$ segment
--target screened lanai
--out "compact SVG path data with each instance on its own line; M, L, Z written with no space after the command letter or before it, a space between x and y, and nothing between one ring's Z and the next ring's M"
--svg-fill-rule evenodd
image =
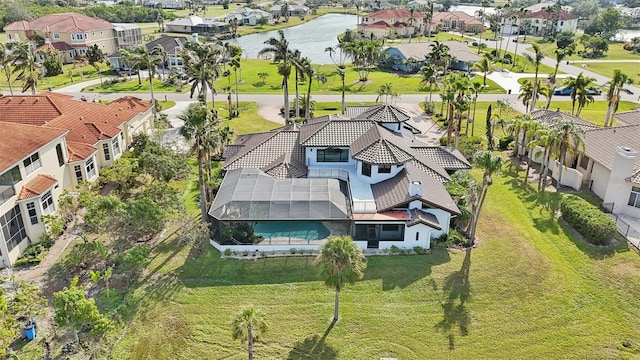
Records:
M308 244L314 241L322 240L331 235L343 235L347 233L351 217L349 202L346 196L346 185L339 180L333 179L300 178L276 179L255 168L243 168L227 172L208 214L214 218L214 239L220 243L265 244Z

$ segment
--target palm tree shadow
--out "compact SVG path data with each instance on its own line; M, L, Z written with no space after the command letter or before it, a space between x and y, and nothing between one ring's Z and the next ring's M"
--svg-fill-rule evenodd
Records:
M435 328L442 331L449 339L449 350L455 349L455 333L454 328L458 328L457 333L461 336L467 336L469 332L470 315L465 303L470 299L471 287L469 281L469 275L471 260L471 248L466 253L461 269L449 275L445 280L443 287L443 291L446 296L446 302L442 304L443 312L443 319L436 324Z
M332 321L329 326L321 337L317 334L311 335L300 341L296 342L293 348L289 353L287 359L290 360L315 359L320 360L332 360L337 358L338 352L334 347L325 343L326 338L336 323Z

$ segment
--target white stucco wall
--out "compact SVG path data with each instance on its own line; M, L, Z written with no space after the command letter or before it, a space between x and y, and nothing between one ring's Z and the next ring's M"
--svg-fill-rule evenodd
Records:
M392 178L398 174L403 168L404 170L404 165L391 165L391 173L379 173L378 165L372 164L371 167L371 176L366 176L362 174L362 162L357 161L357 175L360 180L366 183L370 184L374 184Z
M437 218L439 223L443 230L433 230L432 235L433 238L436 238L444 234L449 232L449 226L451 218L452 217L450 213L446 211L441 209L428 208L423 210L424 212L433 214Z
M591 185L591 189L596 195L602 199L604 199L610 175L610 170L606 169L605 167L598 163L594 163L591 174L591 179L592 183Z
M419 246L426 249L430 249L431 238L434 236L433 234L436 230L426 225L422 224L417 224L410 227L405 227L405 240L402 244L402 246L398 245L395 245L402 248L411 249L416 246ZM417 236L418 240L415 240Z
M582 183L583 176L581 172L575 169L569 168L565 166L563 168L563 172L561 181L561 185L570 187L576 190L580 190ZM552 177L556 180L558 180L560 169L560 163L557 161L553 161L553 166L549 166L553 170Z
M529 159L534 163L538 164L542 163L542 162L544 155L544 148L542 147L537 146L535 147L529 151Z

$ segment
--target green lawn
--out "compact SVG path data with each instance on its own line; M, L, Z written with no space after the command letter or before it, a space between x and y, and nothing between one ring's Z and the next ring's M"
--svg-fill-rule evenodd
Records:
M624 60L629 59L640 60L640 55L623 49L623 43L613 43L613 42L609 44L609 49L603 58L599 59L614 60ZM541 43L539 39L535 42L537 42L543 52L548 56L552 58L554 57L554 51L557 47L556 42L548 43ZM575 53L567 58L567 60L583 60L583 58L576 52L584 50L584 47L580 44L579 40L582 35L576 35L576 42L577 44Z
M576 62L575 65L578 66L583 66L583 64L587 64L585 70L591 71L598 74L611 78L613 75L614 69L619 69L637 82L638 78L640 74L640 62L636 63L630 62L592 62L584 63ZM640 60L640 57L637 59Z
M469 124L468 134L470 137L473 131L473 136L477 137L486 138L485 131L486 133L486 122L487 112L489 105L492 105L492 111L494 122L498 119L507 120L511 119L522 114L510 107L504 110L500 110L495 102L482 101L478 101L476 105L475 123ZM499 123L494 127L494 131L493 133L494 137L499 138L505 135L506 127L501 126ZM440 114L441 102L434 102L436 106L436 114ZM466 125L463 121L461 132L465 134ZM473 119L473 108L472 106L470 115ZM446 114L446 109L444 109L444 114ZM442 124L440 121L438 124Z
M83 89L82 91L106 93L131 92L139 92L150 93L150 86L148 78L144 78L139 84L137 77L133 76L130 81L116 83L102 86L98 85L92 85ZM153 82L154 86L154 93L172 93L181 92L173 85L168 84L156 78Z
M157 101L157 103L161 106L161 110L167 110L175 106L177 102L173 101Z
M604 126L604 118L607 106L607 101L597 101L590 104L581 111L580 118L591 122L598 126ZM571 112L571 101L552 101L548 109L553 110L559 109L564 112ZM636 108L637 104L629 101L621 101L619 104L618 112L628 111ZM546 100L543 98L535 104L537 108L544 108L546 105Z
M495 66L504 68L510 71L526 73L535 73L535 69L534 65L530 63L527 59L522 56L509 52L502 51L503 54L510 54L513 59L514 55L515 57L516 64L514 68L512 64L495 63ZM549 74L553 73L554 69L553 67L542 64L539 67L539 74L543 74L545 73ZM486 48L480 52L486 53L490 53L493 49ZM558 74L562 74L562 71L558 71Z
M426 91L420 87L420 75L409 75L393 73L372 68L369 74L369 82L360 84L358 70L349 66L346 72L346 78L347 94L376 94L378 89L386 83L391 83L394 90L400 94L406 94L425 93ZM277 73L277 64L264 60L247 59L242 61L241 66L242 70L238 77L243 81L238 84L238 92L243 93L281 93L281 77ZM327 80L325 84L319 83L315 78L312 87L312 94L336 94L340 92L341 80L333 65L318 65L314 67L317 74L323 74ZM144 81L139 86L137 78L133 77L131 81L104 86L101 90L94 86L90 87L101 92L149 92L148 81ZM176 86L165 85L156 79L154 83L154 91L159 92L176 92ZM485 93L504 93L504 90L493 81L487 80L488 87ZM228 81L225 77L216 81L217 89L228 85ZM289 84L291 93L295 94L295 87L294 74L292 74ZM306 82L300 82L299 87L301 92L306 92L307 87ZM257 75L262 73L268 74L264 81ZM482 81L482 77L476 77L474 81ZM186 85L184 91L188 91L190 85ZM231 81L233 85L234 76L232 75Z
M226 120L228 116L228 106L224 103L218 101L216 102L219 116L222 120L221 125L227 125L234 129L236 135L265 132L284 125L276 123L267 120L258 115L258 104L254 102L245 102L241 101L239 106L240 112L240 116L231 120Z
M54 89L89 80L96 79L99 77L98 73L92 65L81 66L70 64L63 65L63 73L59 75L50 77L44 77L40 78L37 87L39 91L45 90L50 87ZM11 83L13 88L14 94L22 92L22 81L16 80L17 74L12 74L11 79ZM9 87L4 71L0 77L0 88L5 94L5 95L9 93ZM108 75L109 66L101 66L103 77L109 76Z
M640 303L640 267L637 254L623 244L613 248L596 248L583 244L555 215L560 195L548 193L541 195L522 187L509 167L506 176L496 176L488 194L478 231L479 247L469 252L438 250L427 256L369 256L365 278L341 292L341 319L334 328L328 328L333 308L333 292L317 280L312 258L276 258L250 261L224 260L209 246L202 256L169 240L155 249L148 273L158 280L137 288L126 300L133 318L123 318L127 325L124 336L117 341L111 355L115 359L170 359L183 358L246 359L246 346L231 339L229 327L233 316L250 303L266 313L271 327L254 351L257 359L370 359L384 357L407 359L434 358L508 359L601 358L636 358L640 353Z

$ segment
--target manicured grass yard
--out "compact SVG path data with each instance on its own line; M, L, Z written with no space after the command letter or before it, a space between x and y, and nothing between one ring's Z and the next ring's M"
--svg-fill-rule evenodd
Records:
M605 56L598 59L615 60L622 60L629 59L640 60L640 55L634 53L623 49L623 43L609 43L609 49L605 55ZM537 42L543 52L550 57L554 57L553 52L557 47L555 42L549 43L541 43ZM579 42L581 35L576 36L576 51L573 55L569 56L566 60L582 60L585 59L576 52L584 50L584 48ZM527 45L530 51L532 46Z
M582 64L586 64L588 66L584 69L610 78L613 77L614 69L618 69L633 79L637 82L639 71L640 62L590 62L584 63L576 62L575 65L578 66L582 66ZM640 60L640 56L638 56L638 60Z
M583 358L634 358L640 354L640 303L640 263L637 255L623 244L612 248L594 248L573 237L571 230L554 218L560 195L548 193L540 196L521 186L510 173L496 178L489 192L479 228L480 247L469 252L438 250L427 256L370 257L364 280L342 290L341 319L333 329L328 329L333 307L333 292L317 280L312 258L280 258L242 261L220 259L218 252L210 247L200 256L170 241L156 248L154 259L147 269L159 280L139 288L125 301L140 311L127 325L127 331L111 353L115 359L170 359L183 358L246 359L246 347L231 339L229 325L233 316L248 304L253 304L267 314L271 327L262 342L256 345L255 354L258 359L370 359L384 357L407 359L432 358L522 359Z
M590 104L583 109L580 115L580 118L591 122L598 126L604 126L604 118L607 106L607 101L597 101ZM571 101L552 101L549 108L551 110L561 109L561 111L571 113ZM629 101L621 101L619 104L618 112L628 111L636 108L637 104ZM546 99L543 98L535 104L537 108L544 108L546 105Z

